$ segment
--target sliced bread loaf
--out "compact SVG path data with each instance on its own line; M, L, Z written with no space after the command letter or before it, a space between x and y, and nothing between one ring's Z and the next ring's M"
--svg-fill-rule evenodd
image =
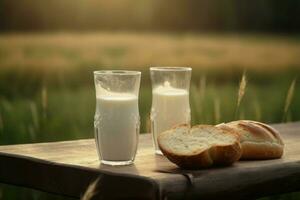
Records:
M240 140L242 148L242 154L241 159L267 159L280 158L283 154L284 148L284 144L280 136L279 132L270 126L266 124L260 122L247 120L238 120L240 121L235 121L224 124L216 125L225 130L231 131L240 135Z
M236 161L240 159L241 153L241 147L239 141L239 135L230 131L225 130L220 128L208 125L201 125L195 126L191 128L185 125L181 125L169 130L164 132L159 135L158 139L158 143L160 148L163 153L169 160L177 165L182 168L187 169L196 169L208 167L214 165L229 165Z

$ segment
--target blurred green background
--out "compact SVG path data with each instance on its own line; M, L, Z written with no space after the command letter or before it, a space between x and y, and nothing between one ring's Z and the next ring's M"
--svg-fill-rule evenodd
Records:
M89 0L42 1L32 0L0 0L0 145L93 138L93 118L95 107L95 95L92 71L104 69L132 69L142 71L142 78L139 101L142 133L150 131L149 114L151 103L151 87L148 68L152 66L189 66L193 68L190 101L192 109L192 124L203 123L213 124L238 119L251 119L271 123L277 123L300 120L300 93L298 77L300 70L300 17L300 1L270 1L204 0L194 1L123 0L119 1ZM0 184L0 199L63 199L65 198L27 189ZM241 104L237 107L239 84L243 75L247 82ZM265 199L300 199L298 193L264 198Z

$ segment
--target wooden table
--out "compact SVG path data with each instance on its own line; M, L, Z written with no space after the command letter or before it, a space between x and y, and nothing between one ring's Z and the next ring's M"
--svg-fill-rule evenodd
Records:
M96 152L94 140L92 139L46 143L28 144L0 146L0 182L28 187L48 192L80 198L90 183L100 176L96 189L97 199L167 199L190 199L247 199L300 190L300 122L295 123L281 124L274 125L282 134L285 144L285 154L282 159L261 161L240 161L230 167L209 169L193 171L181 170L162 156L153 155L152 143L150 134L144 134L140 136L139 150L134 165L121 167L115 167L100 165Z

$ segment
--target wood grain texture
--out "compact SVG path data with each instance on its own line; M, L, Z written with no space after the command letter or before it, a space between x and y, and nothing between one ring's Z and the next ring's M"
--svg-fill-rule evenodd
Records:
M97 188L99 199L162 199L166 197L170 199L179 199L183 198L190 199L218 199L222 198L241 199L255 198L273 194L282 193L300 190L300 122L272 125L281 132L285 145L285 153L282 159L258 161L241 161L229 167L223 168L215 168L195 171L181 170L162 156L154 155L150 134L144 134L140 136L139 150L134 165L119 167L113 167L100 164L97 155L93 139L46 143L0 146L0 182L28 187L50 192L79 198L85 191L89 183L100 176L100 182Z

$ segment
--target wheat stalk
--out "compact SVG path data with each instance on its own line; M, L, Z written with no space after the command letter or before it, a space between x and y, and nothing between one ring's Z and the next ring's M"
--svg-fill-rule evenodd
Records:
M242 78L239 85L238 96L237 101L237 105L235 113L235 118L237 117L240 105L243 98L245 94L247 83L246 73L245 70L242 76Z
M284 111L282 121L286 120L289 109L293 98L295 89L296 83L297 78L295 78L291 83L290 87L289 87L285 102Z
M82 200L90 200L98 193L97 188L98 185L100 181L101 177L98 178L91 183L89 185L87 189L81 199Z

